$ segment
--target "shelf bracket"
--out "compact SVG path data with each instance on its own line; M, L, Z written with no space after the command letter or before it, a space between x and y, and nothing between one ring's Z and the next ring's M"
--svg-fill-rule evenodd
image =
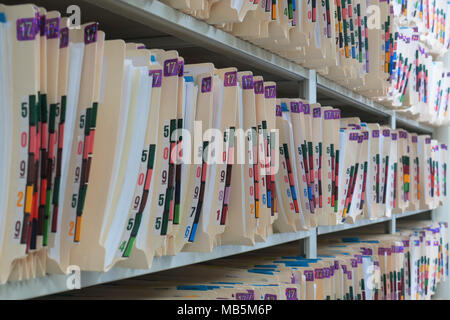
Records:
M304 80L300 90L301 90L300 95L302 97L306 100L311 104L317 103L317 75L316 70L314 70L310 69L309 71L308 69L308 79Z
M316 259L317 257L317 234L316 229L312 230L312 231L310 236L300 240L300 246L301 250L300 255L303 256L308 259Z

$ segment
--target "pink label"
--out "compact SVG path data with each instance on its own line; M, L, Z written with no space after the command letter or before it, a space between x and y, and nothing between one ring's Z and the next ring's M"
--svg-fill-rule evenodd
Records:
M212 77L205 77L207 78L203 78L202 81L201 92L203 93L207 93L212 91Z
M231 72L229 72L225 73L224 78L224 86L226 87L230 87L237 86L237 72L235 71Z

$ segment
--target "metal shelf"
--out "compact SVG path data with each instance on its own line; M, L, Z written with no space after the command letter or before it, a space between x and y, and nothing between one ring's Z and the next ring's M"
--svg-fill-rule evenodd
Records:
M90 272L82 271L80 279L82 288L148 274L203 262L261 249L295 241L315 236L316 229L312 229L308 231L302 231L294 233L284 233L274 234L268 237L266 242L258 243L252 246L227 245L215 247L211 253L199 253L183 252L175 256L154 257L151 270L139 270L115 267L109 271L104 273L98 272ZM0 300L29 299L68 291L67 282L70 276L60 275L49 275L45 277L25 281L8 283L4 285L0 285Z
M225 59L232 58L261 71L273 74L298 86L300 81L306 81L305 95L314 102L317 91L333 100L334 106L368 115L377 117L415 132L433 134L433 128L398 115L392 110L336 83L297 64L205 23L155 0L82 0L94 9L87 14L101 21L103 16L118 17L143 27L144 32L140 29L140 37L145 33L149 36L150 44L155 35L154 30L160 31L156 40L165 40L159 35L169 35L216 53ZM345 224L337 226L323 226L304 232L277 234L272 235L263 243L258 243L254 246L222 246L214 248L211 253L181 253L176 256L155 257L151 270L136 270L116 267L105 273L91 272L81 272L81 287L86 287L198 263L269 247L303 239L306 244L306 255L311 258L316 256L317 248L317 236L386 222L391 224L391 232L395 231L395 219L423 213L430 210L424 210L375 220L362 219L353 224ZM68 291L66 284L68 277L63 275L49 275L42 278L0 285L0 299L28 299ZM71 0L35 0L42 6L49 5L48 9L60 5L67 4ZM131 26L120 31L130 37L135 36ZM118 26L109 20L109 24L121 29L120 22Z
M387 222L393 222L395 227L395 220L420 214L430 212L429 208L428 209L420 210L408 212L401 214L394 214L390 217L385 217L373 220L368 219L364 219L358 220L353 224L343 224L335 226L319 226L317 229L317 234L320 235L332 233L352 229L359 228L380 223ZM395 233L394 229L393 232L391 233Z
M158 1L138 0L83 0L102 9L103 9L140 23L152 29L158 30L176 37L185 41L189 41L213 51L218 52L224 56L231 56L240 60L247 62L256 68L282 76L287 79L296 81L303 80L308 78L308 71L299 65L232 35L170 7Z

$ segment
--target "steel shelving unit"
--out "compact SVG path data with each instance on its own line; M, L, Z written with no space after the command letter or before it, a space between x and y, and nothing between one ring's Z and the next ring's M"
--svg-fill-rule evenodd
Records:
M279 81L294 88L293 95L300 95L312 102L326 100L328 104L369 116L375 116L389 124L394 128L397 126L423 134L434 134L433 128L398 115L393 111L316 73L277 55L196 19L155 0L83 0L78 2L81 8L84 22L90 19L100 21L102 29L106 31L107 37L147 43L152 47L163 42L167 48L195 48L199 47L214 53L213 62L220 65L232 61L239 61L239 67L246 67L258 74L268 75L270 80ZM155 257L152 268L148 270L137 270L115 267L106 273L90 272L81 272L81 287L86 287L156 272L229 256L300 240L302 253L309 258L317 257L317 236L382 223L387 225L387 232L396 233L396 219L426 213L430 210L422 210L374 220L364 219L352 224L346 224L335 226L322 226L303 232L279 234L272 235L263 243L258 243L254 246L218 246L210 253L182 253L176 256ZM68 291L67 283L70 276L60 275L49 275L43 278L0 285L0 299L28 299ZM34 2L47 8L66 12L65 8L73 4L71 0L35 0ZM15 0L11 4L19 2Z

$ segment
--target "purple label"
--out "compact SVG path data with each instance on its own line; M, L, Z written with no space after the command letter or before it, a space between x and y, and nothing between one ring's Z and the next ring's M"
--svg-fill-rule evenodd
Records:
M330 277L333 277L334 276L334 272L335 270L334 265L332 266L329 268L328 268L330 273Z
M408 137L408 136L407 132L403 131L400 131L399 134L400 139L407 139Z
M363 139L364 141L368 141L369 137L369 132L365 131L363 133Z
M420 245L420 241L418 240L414 240L414 245L417 247L421 246Z
M309 115L310 113L310 105L308 104L303 104L303 108L302 109L304 114Z
M418 137L417 136L413 136L412 139L412 143L417 143L418 141Z
M408 240L403 240L402 243L403 241L403 246L407 248L410 246L410 241Z
M347 266L345 265L343 265L341 266L344 273L345 275L347 272Z
M46 35L47 39L56 39L60 37L59 32L60 34L60 18L58 17L56 18L48 19L46 22Z
M368 256L372 256L373 254L373 250L370 248L361 248L362 252L362 255Z
M44 15L42 16L40 16L39 24L40 36L43 37L46 35L46 16Z
M385 248L378 248L378 255L385 255L386 253L387 252Z
M426 246L431 246L431 241L427 241L425 242Z
M255 81L254 84L254 90L255 94L264 94L264 85L263 81Z
M60 49L68 47L69 43L69 28L65 27L67 28L62 28L60 31Z
M142 45L136 48L139 50L146 49L146 46L144 45Z
M205 77L207 78L203 78L202 81L201 92L203 93L207 93L212 91L212 77Z
M17 40L20 41L24 41L35 40L37 33L38 28L37 27L37 19L35 18L25 18L23 19L18 19L16 24L17 30Z
M149 76L153 76L152 83L152 87L154 88L161 87L162 85L162 70L150 70L149 72Z
M334 266L335 270L338 270L340 266L339 261L334 261Z
M374 261L374 266L380 267L379 266L379 261Z
M352 280L352 271L349 271L347 274L348 280Z
M447 145L443 144L441 144L441 149L446 150L448 150Z
M375 138L379 138L380 134L380 131L378 130L373 130L372 133L372 137Z
M426 144L431 144L431 138L426 138L425 141Z
M314 271L310 270L306 270L305 269L304 274L306 278L306 281L310 282L314 281Z
M286 292L286 299L289 300L298 300L297 293L297 289L295 288L287 288L285 294Z
M178 77L184 77L184 61L179 61L178 64Z
M326 110L328 111L324 111L324 119L327 120L333 120L334 116L333 118L333 111L331 110Z
M341 111L339 110L335 110L334 113L334 120L340 120L341 118Z
M352 268L357 268L358 267L358 263L357 259L351 259L351 262Z
M359 135L358 138L358 143L362 143L364 140L364 135Z
M392 133L392 135L391 136L393 141L397 141L398 135L397 137L397 133Z
M315 278L321 280L319 279L323 279L324 275L323 269L315 269Z
M296 113L300 113L301 109L300 111L300 104L297 102L291 102L291 112Z
M350 133L349 136L349 140L352 141L357 141L359 140L359 136L358 133Z
M393 250L390 248L386 248L387 255L390 256L391 256Z
M269 294L265 294L264 300L277 300L277 296L275 295Z
M169 59L171 60L166 60L164 63L164 77L178 76L178 59Z
M235 71L231 71L233 72L229 72L225 73L224 78L224 86L227 87L232 87L237 86L237 72Z
M413 35L412 38L413 41L418 41L419 40L419 36L417 35Z
M253 80L253 76L251 75L247 75L249 76L243 76L242 79L242 86L244 90L247 90L254 89Z
M313 117L316 118L320 118L322 113L321 110L321 108L317 108L313 109Z
M95 43L97 40L98 28L99 24L97 23L95 23L90 25L85 28L84 37L84 41L86 46L87 45L93 43Z
M254 299L251 299L251 295L248 293L236 293L236 300L252 300Z
M277 117L281 117L282 115L282 109L280 105L277 105L276 108L276 115Z
M362 255L355 255L356 260L357 258L357 263L360 264L364 263L363 262L362 257Z
M330 268L324 268L323 270L323 274L324 278L325 278L329 279L331 277L331 273Z
M268 99L276 98L276 86L270 86L265 88L265 98Z
M386 137L390 137L390 130L386 129L387 130L383 130L383 136Z

